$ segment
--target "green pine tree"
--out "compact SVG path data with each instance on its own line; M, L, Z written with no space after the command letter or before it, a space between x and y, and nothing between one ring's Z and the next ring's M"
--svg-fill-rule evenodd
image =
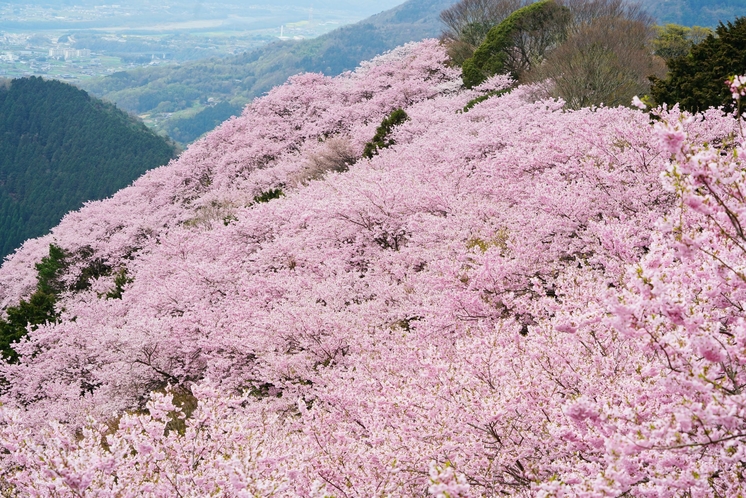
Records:
M730 92L725 82L730 76L746 74L746 17L741 17L732 22L718 25L715 35L711 34L698 44L693 46L688 54L673 58L668 63L670 71L665 79L652 78L651 96L656 104L667 104L672 105L679 103L682 109L692 112L703 111L710 107L722 106L728 111L733 111L734 105Z

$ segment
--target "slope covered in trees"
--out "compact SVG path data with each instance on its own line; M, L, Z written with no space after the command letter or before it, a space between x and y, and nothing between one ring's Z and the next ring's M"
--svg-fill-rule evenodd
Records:
M511 85L503 75L467 91L437 41L405 46L336 78L311 73L293 78L192 146L170 165L149 172L127 189L69 215L47 236L28 242L0 268L0 301L8 310L46 285L52 254L63 254L55 323L40 324L12 348L18 357L0 364L3 379L0 412L0 481L6 494L73 496L451 496L737 496L744 493L746 344L743 164L741 123L715 110L695 116L657 109L652 115L627 107L566 110L561 101L536 99L532 87L522 86L465 107L468 102ZM367 143L382 143L369 158L362 157Z
M204 108L208 98L229 103L216 110L194 116L169 116L159 128L183 143L188 143L216 126L208 114L214 114L221 121L240 113L240 109L253 98L284 82L289 76L303 72L321 72L327 75L335 75L353 69L362 61L407 42L437 36L441 28L438 13L451 4L454 0L410 0L397 7L373 16L354 25L345 26L312 40L276 42L251 52L228 58L218 58L183 64L177 67L168 66L143 68L116 74L83 84L84 88L96 95L114 102L126 110L137 113L165 112L170 113L194 107Z
M32 77L5 81L0 86L0 214L0 257L7 255L28 238L40 236L57 224L65 213L78 208L86 201L107 197L128 184L147 170L167 163L175 154L174 146L147 129L144 125L113 106L91 97L83 91L61 82Z

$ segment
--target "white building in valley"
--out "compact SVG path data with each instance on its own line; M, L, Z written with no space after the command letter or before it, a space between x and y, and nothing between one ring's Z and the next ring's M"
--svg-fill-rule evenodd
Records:
M58 59L63 58L66 60L77 58L87 58L91 56L91 51L88 49L55 48L50 48L47 56Z

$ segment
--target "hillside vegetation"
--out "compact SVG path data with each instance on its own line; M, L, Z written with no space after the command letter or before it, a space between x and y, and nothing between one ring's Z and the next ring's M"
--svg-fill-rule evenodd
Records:
M745 493L746 278L743 122L716 109L695 116L677 110L601 106L572 109L500 74L466 90L441 44L431 40L402 47L337 77L300 74L251 103L239 118L226 122L165 167L152 170L108 200L94 202L69 215L48 235L28 242L0 268L0 302L11 324L40 295L54 301L51 318L30 328L0 364L0 489L4 495L67 496L485 497L504 496L738 496ZM740 79L729 90L740 100L746 93Z
M721 107L729 111L736 110L740 113L744 111L743 107L733 100L732 93L722 82L734 75L746 73L746 18L742 17L732 22L722 24L712 33L691 48L688 52L668 60L670 71L665 78L654 79L651 94L653 100L659 104L674 105L678 103L682 109L692 112L703 111L711 107Z
M103 102L72 86L56 81L32 77L5 81L0 84L0 204L0 258L15 250L24 240L42 235L58 223L65 213L80 207L84 201L99 199L112 195L148 170L167 163L175 154L175 147L111 104Z
M647 94L650 89L650 79L664 76L666 69L664 59L655 52L656 42L667 36L668 46L675 40L687 52L692 47L685 35L694 31L681 27L681 33L665 28L656 30L653 19L636 4L628 4L622 0L545 0L529 3L512 0L462 0L440 15L447 27L441 38L454 64L461 67L464 85L470 88L477 86L496 74L508 74L519 84L532 84L536 96L561 98L568 108L577 109L592 106L629 105L633 97ZM474 24L480 25L479 36L475 36Z
M117 73L107 77L83 83L83 88L118 105L130 112L146 115L154 129L166 133L181 144L189 143L231 116L237 115L251 99L284 82L289 76L303 72L321 72L327 75L335 75L354 68L362 61L407 42L438 36L444 27L437 14L447 8L454 8L454 0L409 0L400 6L350 26L346 26L313 40L276 42L251 52L232 57L211 59L174 66L152 67ZM715 27L720 21L732 20L735 16L746 14L746 9L740 0L725 0L713 3L696 0L647 0L641 4L659 24L672 23ZM524 0L472 0L462 13L469 19L467 32L459 32L459 38L467 44L449 52L459 66L480 45L489 30L518 8L531 2ZM611 33L595 33L591 36L646 42L647 36L629 35L622 27ZM662 67L647 67L650 74L661 76ZM485 17L476 13L485 6L489 14ZM619 61L619 68L629 64L628 57ZM448 19L444 19L446 32L450 31ZM645 88L644 80L634 85ZM563 67L555 67L555 71L564 71Z
M174 66L144 68L120 73L82 84L84 88L97 96L108 99L124 109L136 113L173 113L190 109L193 111L164 117L157 127L181 143L189 143L230 116L239 114L244 105L252 99L283 83L289 76L303 72L320 72L326 75L336 75L355 68L361 62L404 43L437 36L440 30L438 13L451 4L454 0L410 0L395 8L378 14L356 24L343 27L312 40L296 41L278 41L251 52L232 57L217 58ZM224 104L211 109L208 98Z

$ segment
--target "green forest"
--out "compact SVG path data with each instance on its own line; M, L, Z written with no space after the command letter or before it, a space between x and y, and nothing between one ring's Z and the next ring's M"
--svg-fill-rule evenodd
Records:
M58 81L32 77L0 82L0 210L0 258L9 254L26 239L43 235L69 211L79 208L85 201L104 198L124 187L148 170L167 163L177 152L175 145L151 131L143 124L111 104L95 99L82 90Z

